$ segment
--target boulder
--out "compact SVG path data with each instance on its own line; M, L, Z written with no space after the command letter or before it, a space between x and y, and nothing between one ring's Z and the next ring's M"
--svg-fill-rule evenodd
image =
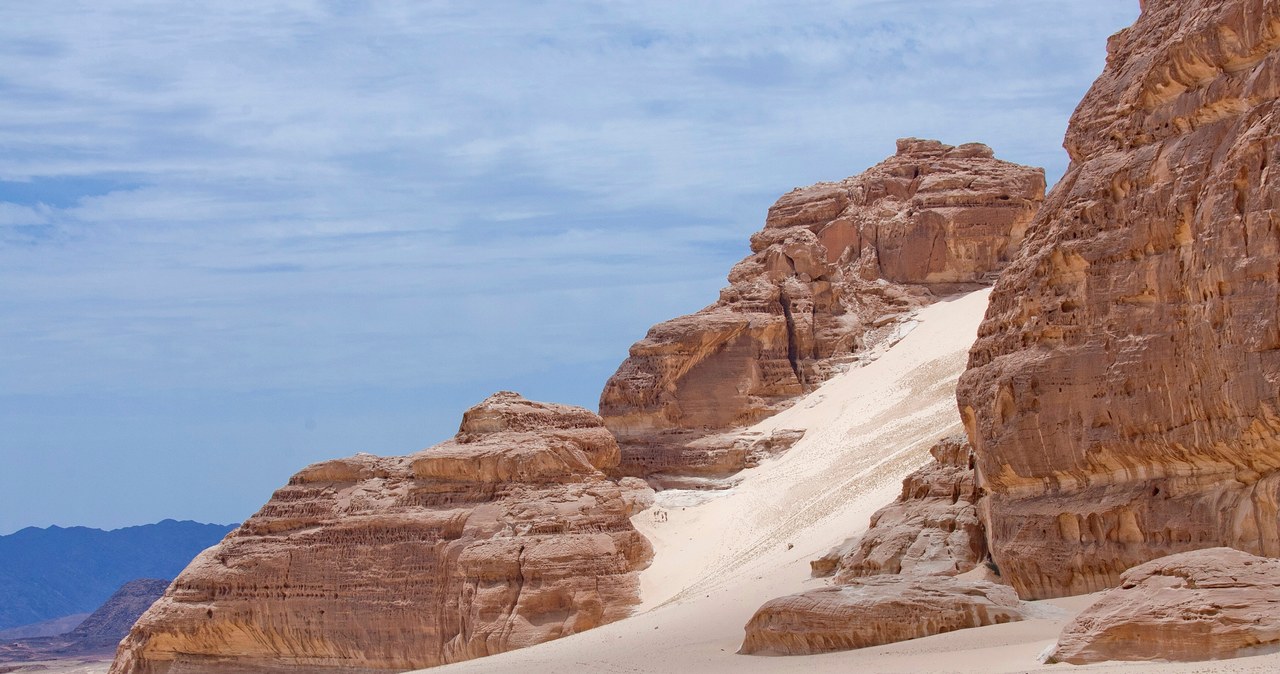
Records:
M746 636L739 653L761 655L802 655L875 646L962 629L1021 620L1018 598L1011 588L984 581L972 581L943 576L902 576L880 575L771 600L759 609L746 626Z
M1112 660L1150 660L1183 661L1215 660L1280 649L1280 560L1259 557L1228 548L1215 548L1166 556L1124 571L1120 586L1106 591L1101 598L1067 625L1050 656L1050 661L1083 664Z

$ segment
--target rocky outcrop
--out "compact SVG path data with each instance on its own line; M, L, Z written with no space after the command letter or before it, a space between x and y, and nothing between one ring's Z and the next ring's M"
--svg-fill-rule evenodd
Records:
M762 453L738 437L716 435L766 418L829 377L856 354L895 336L895 322L938 292L985 281L1011 257L1044 196L1043 171L994 159L991 149L978 143L952 147L932 140L899 140L897 154L858 176L835 183L823 183L787 193L769 210L764 229L751 237L751 255L734 267L718 302L697 313L654 326L607 383L600 402L601 414L622 445L621 474L646 477L659 486L684 477L725 476L755 463Z
M218 545L197 556L158 603L141 618L120 648L112 674L159 674L184 672L329 671L356 672L415 669L511 650L578 632L625 617L638 601L637 572L649 563L652 548L628 521L651 492L636 480L613 483L602 473L617 466L618 446L597 415L580 408L531 402L513 393L498 393L467 412L455 439L406 457L382 458L364 454L309 466L293 477L261 510Z
M985 540L975 504L978 498L974 475L972 450L963 435L942 439L929 450L934 460L903 480L902 494L895 501L876 512L866 533L811 563L815 577L834 575L837 582L849 582L857 578L883 574L926 575L956 575L974 569L986 556Z
M1280 648L1280 560L1257 557L1227 547L1171 555L1136 567L1122 573L1122 585L1107 591L1099 600L1066 626L1049 661L1082 664L1113 660L1148 660L1193 661L1223 659Z
M933 461L905 478L899 499L873 514L869 530L861 537L849 541L811 563L815 576L834 576L835 585L772 600L759 609L748 624L741 653L777 655L810 654L885 644L961 629L1021 620L1017 595L1009 588L988 582L954 578L975 568L987 554L975 504L979 495L975 485L972 450L963 436L944 438L930 449Z
M983 581L967 581L945 576L884 576L866 577L851 584L828 587L772 600L760 608L746 626L746 636L739 653L765 655L800 655L861 648L928 636L961 629L1021 620L1018 598L1011 588Z
M1073 163L1029 228L1021 252L999 279L957 396L976 455L981 486L989 492L981 508L994 561L1025 599L1092 592L1117 585L1124 569L1171 553L1221 545L1280 557L1280 194L1280 4L1262 0L1146 1L1135 25L1111 38L1106 69L1078 108L1064 140Z

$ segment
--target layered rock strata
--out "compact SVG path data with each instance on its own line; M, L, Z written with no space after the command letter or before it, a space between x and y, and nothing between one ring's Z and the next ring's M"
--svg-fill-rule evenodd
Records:
M1124 569L1171 553L1221 545L1280 557L1280 173L1280 3L1263 0L1145 1L1138 22L1109 40L1107 66L1073 116L1065 141L1072 165L1029 228L1020 253L999 279L958 391L959 405L977 456L980 485L989 492L981 508L994 561L1024 599L1094 592L1120 583Z
M1259 557L1228 548L1216 548L1172 555L1134 567L1122 574L1122 585L1109 591L1065 627L1049 661L1082 664L1115 660L1199 661L1236 657L1280 648L1280 560Z
M1021 620L1019 601L1012 588L983 581L966 581L946 576L874 576L846 585L828 587L772 600L760 608L746 626L746 636L739 653L762 655L800 655L861 648L928 636L955 630Z
M879 645L950 631L1021 620L1018 598L1011 588L985 581L954 578L975 568L986 557L982 531L975 504L978 499L971 448L963 436L944 438L930 449L934 461L906 477L900 497L874 514L868 531L811 563L815 576L835 576L833 586L774 599L762 606L747 624L742 653L777 655L809 654Z
M990 148L977 143L952 147L933 140L900 139L897 154L856 177L795 190L785 195L769 210L764 229L751 237L752 254L733 268L717 302L701 311L654 326L607 383L600 402L601 414L622 445L621 474L646 477L658 485L683 477L725 476L752 464L760 453L737 437L716 434L752 424L777 412L871 345L894 337L896 322L938 292L986 281L1011 258L1044 195L1044 171L995 159Z
M342 671L355 672L416 669L512 650L585 630L624 617L638 601L638 573L652 557L649 543L630 525L629 516L646 506L647 489L635 479L619 485L603 475L618 464L618 446L597 415L580 408L531 402L513 393L498 393L467 412L455 439L406 457L382 458L365 454L308 466L292 478L261 510L218 545L199 555L139 622L119 649L112 674L158 674L188 672Z
M900 497L872 515L869 530L862 536L834 549L811 564L815 577L834 576L837 582L847 583L857 578L883 574L926 575L956 575L972 570L986 557L985 540L975 503L978 499L971 447L962 435L941 440L929 450L934 460L904 479Z

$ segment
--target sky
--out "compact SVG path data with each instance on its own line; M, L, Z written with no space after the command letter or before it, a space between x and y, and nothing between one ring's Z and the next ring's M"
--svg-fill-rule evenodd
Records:
M710 304L773 200L794 187L853 175L893 153L896 137L986 142L1004 159L1045 167L1051 183L1067 168L1061 141L1068 117L1104 63L1106 38L1137 18L1137 0L699 1L237 1L182 3L135 0L6 3L0 12L0 533L50 524L112 528L172 518L225 523L247 518L292 474L310 462L361 452L406 455L454 434L463 411L497 389L594 408L604 382L650 325Z

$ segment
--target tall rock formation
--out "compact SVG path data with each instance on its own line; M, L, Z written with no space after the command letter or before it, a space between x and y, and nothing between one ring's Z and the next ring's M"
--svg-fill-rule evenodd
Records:
M537 403L504 391L467 411L455 439L406 457L382 458L364 454L308 466L292 478L260 511L218 545L199 555L158 602L139 620L117 654L112 674L177 674L187 672L341 671L360 672L415 669L487 655L543 642L626 617L638 600L637 572L649 564L652 548L628 521L650 492L635 480L614 483L601 472L617 465L619 447L598 416L581 408Z
M748 466L769 448L716 434L765 419L820 383L860 351L892 337L897 320L939 291L985 282L1012 257L1044 195L1044 171L995 159L989 147L974 143L954 147L930 140L900 139L897 154L856 177L791 191L769 209L764 229L751 237L752 254L733 268L718 302L698 312L654 326L606 385L600 404L601 414L622 445L621 472L662 485L687 483L689 477L722 477Z
M1029 228L1021 252L1000 278L958 392L959 405L977 455L980 484L988 493L981 508L995 563L1024 599L1092 592L1119 583L1122 570L1174 552L1223 545L1267 556L1280 556L1280 149L1280 4L1271 0L1145 0L1138 22L1109 40L1107 67L1074 114L1065 139L1072 165Z

